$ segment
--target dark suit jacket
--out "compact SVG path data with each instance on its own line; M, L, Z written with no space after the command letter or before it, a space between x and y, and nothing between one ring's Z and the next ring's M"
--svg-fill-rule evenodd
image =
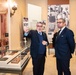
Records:
M55 43L55 54L58 59L65 59L63 60L68 59L70 59L72 57L71 54L72 53L74 52L75 46L74 34L73 33L70 29L66 28L61 32L61 34L57 36Z
M58 32L56 32L53 36L52 41L53 47L55 47L55 43Z
M31 30L28 35L27 38L28 36L31 40L30 53L32 57L32 58L36 58L38 56L39 46L39 41L40 43L37 30ZM43 37L43 41L44 40L48 42L47 38L46 33L42 32ZM45 57L46 55L46 49L45 51ZM45 44L45 46L46 46L46 45Z

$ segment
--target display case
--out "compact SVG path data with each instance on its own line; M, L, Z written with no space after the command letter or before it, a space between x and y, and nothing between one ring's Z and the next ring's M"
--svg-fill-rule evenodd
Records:
M11 72L15 73L19 72L18 73L21 75L23 74L21 73L23 69L29 60L30 58L30 53L29 49L30 51L29 47L26 47L21 50L9 50L5 53L7 54L1 58L0 59L0 72L4 72L9 71L11 74Z

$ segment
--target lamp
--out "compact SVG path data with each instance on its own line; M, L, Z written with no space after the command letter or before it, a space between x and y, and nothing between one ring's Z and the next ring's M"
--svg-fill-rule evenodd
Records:
M12 17L17 9L17 4L14 2L13 2L10 13L10 17Z

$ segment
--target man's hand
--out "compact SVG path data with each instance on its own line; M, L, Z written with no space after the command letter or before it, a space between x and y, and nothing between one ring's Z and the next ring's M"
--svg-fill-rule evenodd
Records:
M43 45L47 45L47 41L44 41L43 39L42 43Z
M27 33L29 32L29 28L28 27L24 27L24 32Z

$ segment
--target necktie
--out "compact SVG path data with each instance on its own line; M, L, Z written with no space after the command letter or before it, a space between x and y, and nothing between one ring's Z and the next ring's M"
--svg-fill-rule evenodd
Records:
M40 35L42 35L42 32L39 32Z
M60 35L61 31L60 29L58 32L58 35Z

